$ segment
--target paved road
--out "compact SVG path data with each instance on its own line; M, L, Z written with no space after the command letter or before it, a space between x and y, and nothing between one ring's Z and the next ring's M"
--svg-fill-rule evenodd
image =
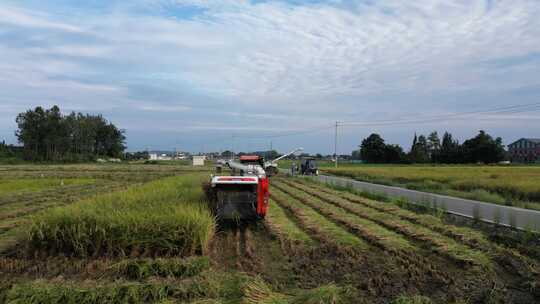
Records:
M477 201L412 190L397 187L368 183L340 177L321 175L313 178L315 178L321 181L341 186L350 186L357 189L370 192L386 194L392 197L399 197L404 198L413 203L424 204L428 203L432 206L445 209L448 213L473 218L492 223L497 223L522 229L533 229L540 232L540 212L532 210L499 205Z

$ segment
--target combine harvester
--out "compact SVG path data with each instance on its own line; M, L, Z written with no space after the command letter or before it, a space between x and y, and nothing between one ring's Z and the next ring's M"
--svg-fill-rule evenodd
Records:
M277 161L304 149L298 148L274 160L267 162L260 156L252 155L241 156L239 160L222 160L218 161L217 171L221 173L221 166L227 166L231 171L232 175L224 175L212 176L210 184L206 184L205 189L206 194L211 204L211 208L218 220L249 221L264 219L268 209L269 193L269 177L278 173Z

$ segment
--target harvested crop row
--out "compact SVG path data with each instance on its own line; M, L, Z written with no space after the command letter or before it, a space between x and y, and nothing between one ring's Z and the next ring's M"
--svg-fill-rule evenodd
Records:
M296 200L292 199L282 192L273 188L271 195L272 200L281 206L291 211L298 220L302 227L304 229L313 234L313 237L324 243L334 243L339 246L362 249L367 249L368 245L358 238L321 215L311 208L300 203Z
M381 226L371 221L359 217L333 205L325 203L315 198L304 195L293 189L282 184L276 183L274 187L287 194L293 198L308 206L337 223L346 227L351 231L371 244L384 250L396 253L402 251L412 253L417 249L400 235Z
M393 230L410 238L410 239L420 241L432 247L433 250L459 263L464 263L482 265L490 265L489 258L481 252L472 249L456 242L454 240L421 226L415 225L409 222L405 221L394 215L367 208L358 204L352 203L337 196L311 191L304 186L286 181L288 185L306 193L314 196L328 203L333 204L357 215L377 223L389 229Z
M205 253L214 232L214 220L203 200L200 184L202 176L178 176L153 182L125 191L102 195L66 206L47 210L31 218L24 242L29 252L45 252L51 254L59 253L70 256L116 256L179 255L184 256Z
M374 223L368 221L335 206L320 201L316 204L317 199L312 197L302 197L294 193L293 190L282 184L274 183L272 193L284 193L290 197L290 201L294 203L296 207L309 208L315 211L316 216L327 216L333 221L343 226L348 230L354 233L370 244L389 252L393 253L395 259L408 270L409 278L423 280L426 273L435 280L446 283L450 281L446 274L435 267L429 259L422 255L405 239L401 236Z
M246 283L243 289L244 297L242 303L245 304L283 304L318 303L322 304L331 303L348 303L357 302L359 298L356 290L353 290L351 287L347 288L340 287L333 284L325 285L309 290L303 290L293 295L282 294L274 291L260 278L256 278Z
M287 216L286 211L279 205L273 201L270 202L272 206L268 211L265 221L266 225L270 228L271 232L275 234L284 242L303 245L308 246L312 246L316 244L316 243L306 232L299 228L295 222Z
M144 279L150 277L166 277L183 278L192 277L201 273L201 272L210 268L210 259L206 256L198 256L184 259L178 258L125 259L113 265L109 268L114 273L129 279L138 280Z
M156 258L114 259L102 258L104 259L77 259L62 257L55 257L40 259L0 258L0 276L12 277L18 275L23 274L28 277L41 278L54 278L58 276L89 279L101 279L105 278L118 279L143 280L150 277L158 277L185 278L192 277L210 268L210 259L206 256L195 256L186 258Z
M159 301L170 300L179 301L184 303L200 299L224 299L236 303L240 302L242 293L242 287L247 279L244 275L224 273L213 271L205 271L195 277L183 280L173 279L156 279L146 282L110 281L104 280L97 281L56 280L51 282L40 280L13 284L0 292L0 302L12 304L21 303L30 304L47 303L52 304L75 303L93 304L110 303L165 303ZM5 300L1 298L2 293L6 295Z
M486 251L493 250L494 245L480 232L476 230L464 227L459 227L443 223L440 219L434 216L426 214L418 214L390 204L384 204L349 192L336 190L320 185L318 185L313 182L301 179L299 182L303 185L309 187L310 191L321 191L328 194L337 196L355 203L383 212L393 214L412 223L420 225L450 237L471 247Z
M427 214L418 214L413 212L390 204L386 204L379 202L345 191L339 191L311 181L303 179L297 180L303 185L308 187L313 191L321 191L328 194L337 195L352 202L357 203L382 212L393 214L412 223L420 225L440 233L470 247L484 252L491 257L498 263L505 267L511 264L515 272L521 276L534 280L534 276L540 273L538 264L530 258L519 253L491 242L479 231L465 227L459 227L444 223L437 217Z
M174 280L161 280L143 283L137 282L103 282L99 283L91 282L69 281L46 282L41 280L24 283L18 283L3 290L0 285L0 302L11 304L21 303L30 304L40 304L44 303L53 304L76 303L90 304L113 303L244 303L248 304L279 303L354 303L360 296L357 290L351 287L344 288L333 284L329 284L306 290L296 290L292 293L283 294L272 290L270 286L259 277L250 277L246 275L237 275L207 272L196 278L182 281ZM6 294L5 298L1 299L4 292Z

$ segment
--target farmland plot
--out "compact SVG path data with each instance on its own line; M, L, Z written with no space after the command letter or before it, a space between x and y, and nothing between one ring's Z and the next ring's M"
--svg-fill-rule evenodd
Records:
M5 303L342 303L471 303L534 303L540 299L538 259L523 252L493 242L478 230L450 225L433 216L402 209L393 204L381 202L300 179L276 178L271 179L271 204L266 220L258 223L216 223L209 212L200 184L208 178L207 173L185 172L144 183L132 182L98 195L83 196L64 204L43 203L45 207L25 215L16 237L17 245L3 251L0 261L0 302Z
M194 171L189 167L168 166L120 165L19 165L15 166L0 166L0 250L13 245L16 241L19 232L16 228L22 226L26 223L29 216L39 211L54 207L67 205L84 198L104 193L109 193L124 189L129 186L135 186L148 181Z
M324 173L348 177L362 181L404 187L410 189L430 192L476 200L531 209L540 210L540 183L536 182L540 179L540 166L534 166L432 166L418 166L412 165L408 166L364 165L350 166L346 165L340 168L323 168Z

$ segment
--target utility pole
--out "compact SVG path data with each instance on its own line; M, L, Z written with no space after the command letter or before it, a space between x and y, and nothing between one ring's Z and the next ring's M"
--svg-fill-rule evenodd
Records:
M232 135L232 142L231 159L234 159L234 155L235 155L234 151L235 147L235 137L236 136Z
M338 136L338 126L339 122L337 121L336 120L335 127L335 143L334 148L335 164L335 168L339 167L338 166L338 156L337 152Z

